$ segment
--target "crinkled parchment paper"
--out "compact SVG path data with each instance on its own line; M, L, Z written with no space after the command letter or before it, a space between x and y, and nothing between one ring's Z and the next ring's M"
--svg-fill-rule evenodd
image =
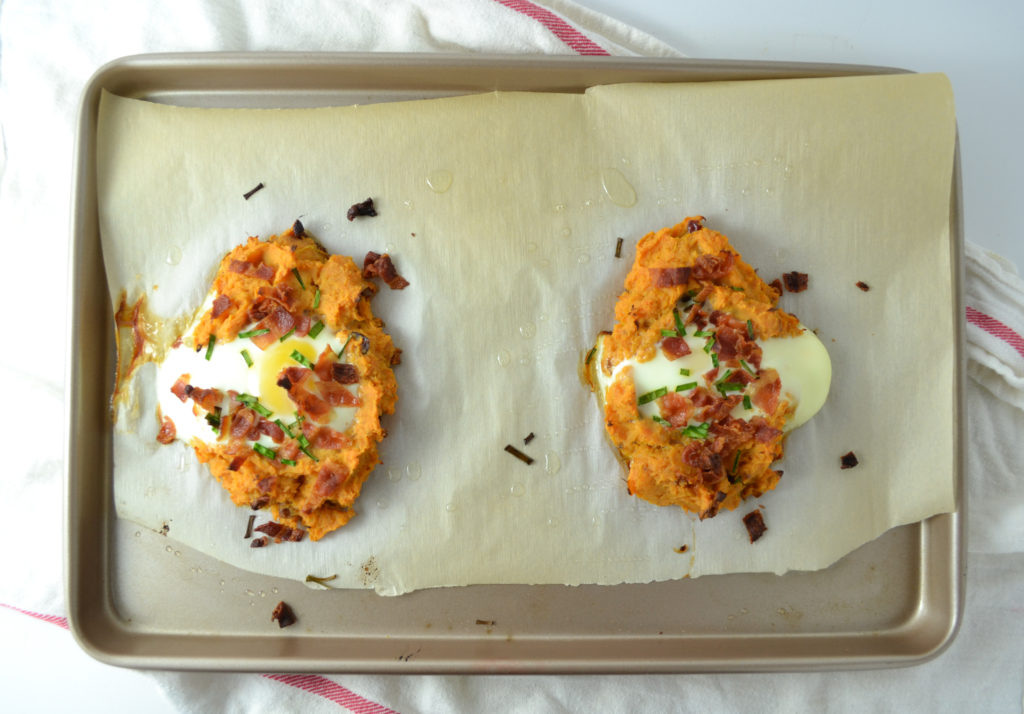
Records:
M104 96L98 140L101 232L111 296L148 294L150 311L172 320L198 308L221 255L250 235L280 233L298 217L329 251L361 258L367 250L388 251L412 286L401 292L381 291L374 307L405 354L398 370L399 400L379 466L364 490L353 522L323 540L252 549L242 537L250 511L236 507L183 444L157 445L152 363L134 379L135 409L123 409L115 428L115 497L118 514L154 528L169 524L171 538L248 570L295 578L336 573L335 585L397 594L420 588L485 583L595 583L644 582L713 573L821 568L894 526L953 510L954 317L951 310L949 211L955 134L952 95L943 75L894 76L680 85L604 85L581 95L509 93L343 108L284 110L192 109ZM593 398L578 382L577 364L600 330L612 328L613 306L640 235L701 213L769 280L790 269L810 273L810 289L781 303L818 331L834 362L833 390L821 414L789 437L780 487L740 509L703 522L675 508L658 508L629 496ZM761 504L769 532L752 546L740 518ZM348 222L346 208L372 195L380 216ZM537 459L528 467L502 450L510 442ZM853 449L860 466L840 471L839 456ZM241 195L260 181L266 187L246 202ZM613 256L619 236L626 238L621 260Z

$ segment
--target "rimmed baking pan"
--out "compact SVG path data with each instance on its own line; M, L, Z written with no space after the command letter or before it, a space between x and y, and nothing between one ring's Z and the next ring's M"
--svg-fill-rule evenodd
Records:
M595 586L475 586L426 590L388 599L367 591L316 592L296 583L241 571L174 543L162 535L115 517L112 493L112 443L109 409L115 362L112 320L99 236L95 179L96 112L101 92L185 106L214 107L333 106L504 90L579 92L593 85L626 82L686 82L821 77L894 72L898 70L846 66L647 59L315 54L145 55L116 61L97 72L84 93L79 123L71 240L66 478L68 615L72 630L83 648L101 661L124 666L179 669L350 672L646 672L798 670L894 666L918 663L938 654L955 636L963 603L963 485L962 326L957 328L955 384L951 385L958 511L892 530L823 571L712 576L641 585ZM962 313L959 163L949 195L952 312ZM284 630L268 627L269 610L282 598L302 614L301 625Z

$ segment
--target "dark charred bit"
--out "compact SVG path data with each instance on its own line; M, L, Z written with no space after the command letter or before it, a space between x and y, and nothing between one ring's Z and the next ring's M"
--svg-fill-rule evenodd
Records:
M255 521L256 515L249 515L246 530L244 535L244 539L248 539L252 537L253 527Z
M253 539L250 544L250 548L262 548L268 544L269 540L266 536L262 536Z
M535 437L535 434L532 432L524 438L524 445L528 445Z
M621 258L621 253L624 240L622 237L618 237L616 243L615 254L614 254L616 258Z
M283 601L280 601L275 607L272 613L271 620L277 622L280 628L284 628L297 623L297 618L291 607Z
M860 290L866 292L870 290L870 286L866 283L862 281L855 282L855 284Z
M841 469L848 469L856 467L859 462L853 451L850 451L840 457L841 465Z
M688 546L687 544L683 544L677 548L673 548L674 552L682 554L682 553L686 553L688 550Z
M293 235L297 238L304 236L305 231L304 227L301 221L297 219L293 224L292 229Z
M405 278L399 275L388 253L380 254L370 251L364 257L363 278L368 279L379 276L392 290L402 290L410 284Z
M492 626L496 624L496 620L477 619L476 622L477 625Z
M281 387L287 391L291 390L292 384L287 376L283 376L276 382L277 386Z
M700 216L695 219L691 220L687 223L687 228L688 232L693 233L703 228L704 217Z
M264 184L260 181L255 187L248 191L243 194L244 200L248 200L256 193L264 188Z
M533 463L534 459L524 453L513 446L509 444L504 447L504 450L518 459L529 465Z
M764 522L763 516L759 510L755 510L743 517L743 522L747 530L751 544L755 542L765 533L767 529Z
M795 271L784 273L782 277L786 290L793 293L797 293L802 292L808 288L808 274Z
M352 222L356 217L363 216L374 217L378 215L373 202L373 198L367 198L366 200L352 205L347 212L347 219Z
M165 522L162 525L160 532L161 534L166 536L169 532L169 524Z
M718 491L715 499L716 503L720 503L726 499L727 495L724 491Z

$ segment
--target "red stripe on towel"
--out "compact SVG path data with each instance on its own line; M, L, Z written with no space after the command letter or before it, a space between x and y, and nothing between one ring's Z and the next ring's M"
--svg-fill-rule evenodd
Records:
M552 12L527 0L494 0L515 12L523 14L540 23L573 50L581 55L597 56L609 56L609 52L605 50Z
M64 629L68 629L68 622L66 617L40 613L23 609L2 603L0 603L0 606L52 624L58 625Z
M323 676L306 674L264 674L265 677L322 697L342 706L356 714L397 714L394 710L367 699L344 687L337 684Z
M968 305L966 309L966 317L967 321L977 326L986 332L1010 345L1024 359L1024 338L1004 323Z

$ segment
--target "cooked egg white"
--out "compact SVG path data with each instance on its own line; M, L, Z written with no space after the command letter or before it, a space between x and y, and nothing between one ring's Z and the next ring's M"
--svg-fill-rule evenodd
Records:
M799 336L756 340L762 351L761 369L774 368L779 374L781 385L780 397L795 405L795 411L787 421L784 430L789 431L803 424L821 409L827 397L831 379L831 362L825 347L813 332L801 325L802 331ZM629 358L616 365L611 375L605 375L600 367L607 335L603 335L598 341L594 363L598 385L603 395L629 365L637 396L665 387L671 392L679 385L697 382L697 386L707 386L702 376L713 368L711 356L704 351L706 338L687 335L684 339L691 350L689 354L670 361L659 347L654 358L643 363ZM741 404L732 411L732 417L746 419L765 414L755 406L748 410ZM656 400L638 406L642 416L648 419L660 413Z
M211 444L217 441L217 434L205 418L207 413L189 399L182 403L171 391L171 387L184 374L189 375L187 382L198 388L217 389L225 394L223 408L227 407L227 391L232 390L257 397L260 403L272 412L269 420L279 419L287 425L296 420L296 409L286 390L277 384L280 373L287 366L302 366L290 356L296 350L313 364L328 345L338 354L344 343L326 327L315 338L293 336L274 342L265 351L247 338L239 338L224 344L216 343L208 361L205 345L197 351L184 344L169 351L163 362L158 366L157 391L162 415L171 419L175 426L177 438L188 443L195 439ZM333 407L328 426L343 433L354 421L357 407ZM269 448L275 444L269 437L263 434L258 442ZM253 363L250 367L241 353L246 350ZM358 385L344 385L354 394L358 394Z

